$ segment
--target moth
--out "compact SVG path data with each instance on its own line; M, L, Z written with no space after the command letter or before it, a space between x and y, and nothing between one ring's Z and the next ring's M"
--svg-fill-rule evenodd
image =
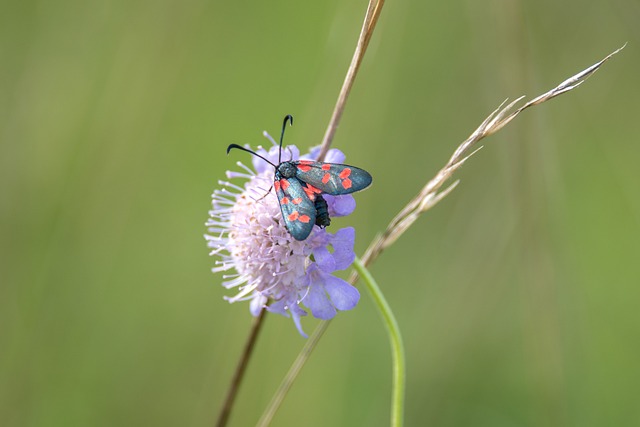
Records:
M326 194L335 196L348 194L365 189L372 183L372 177L367 171L350 165L306 160L282 161L282 146L284 133L287 123L293 124L293 118L290 114L284 118L280 142L278 164L273 163L264 157L251 150L236 144L230 144L227 149L227 154L234 148L248 152L272 165L275 169L273 186L277 196L284 223L288 231L296 240L301 241L307 239L313 229L314 224L324 228L330 224L330 220L327 202L321 195Z

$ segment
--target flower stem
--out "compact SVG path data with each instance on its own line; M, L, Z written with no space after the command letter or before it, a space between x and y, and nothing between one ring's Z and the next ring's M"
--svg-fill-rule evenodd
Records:
M398 324L389 305L383 295L375 280L359 258L356 258L353 265L370 293L380 312L387 328L389 335L392 352L393 374L392 406L391 411L391 427L401 427L403 423L404 393L405 381L405 361L404 348Z
M266 311L264 308L254 320L242 354L235 371L224 402L216 423L216 427L224 427L227 423L240 385L242 381L255 344L265 317Z

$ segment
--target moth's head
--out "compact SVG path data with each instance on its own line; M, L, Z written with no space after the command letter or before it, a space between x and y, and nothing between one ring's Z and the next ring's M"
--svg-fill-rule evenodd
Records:
M282 178L291 178L295 177L297 169L293 162L290 162L286 161L288 162L283 162L278 165L277 170L277 171Z

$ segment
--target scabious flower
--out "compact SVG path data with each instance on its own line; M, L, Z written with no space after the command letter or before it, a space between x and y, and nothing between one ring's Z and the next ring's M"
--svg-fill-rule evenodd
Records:
M354 249L355 230L351 227L339 229L333 235L317 225L305 241L297 241L291 236L285 227L275 192L273 188L274 168L263 160L254 156L252 169L238 162L242 172L227 172L227 179L245 179L244 187L228 181L218 181L222 188L215 190L212 196L212 209L207 223L208 232L205 236L211 255L218 257L212 272L225 272L222 285L226 288L238 288L239 292L234 297L224 297L230 302L249 300L251 313L256 317L263 309L292 318L300 334L306 337L299 318L308 314L303 306L310 310L314 317L325 320L333 318L338 310L349 310L355 307L359 299L359 293L356 288L331 273L349 268L355 258ZM328 205L329 214L336 217L349 215L355 208L355 201L351 195L334 196L323 195ZM282 160L315 159L319 151L316 147L307 155L300 156L299 151L295 146L291 145L282 148ZM256 152L277 165L279 148L277 143L265 132L272 145L268 151L260 147ZM334 163L344 163L344 154L336 149L330 149L324 161Z

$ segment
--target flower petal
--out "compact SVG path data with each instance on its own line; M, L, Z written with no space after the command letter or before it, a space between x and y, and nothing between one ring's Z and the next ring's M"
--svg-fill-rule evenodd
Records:
M280 299L266 306L267 311L275 313L282 315L286 317L289 317L289 313L287 310L288 307L286 302L284 299Z
M335 270L343 270L349 267L355 259L354 247L355 237L355 229L352 227L347 227L339 230L333 235L330 243L334 250L332 255L335 261Z
M324 288L331 300L334 306L339 310L349 310L354 308L359 301L360 295L356 288L345 281L334 276L326 275L324 283Z
M316 146L311 148L309 152L309 154L305 154L301 156L300 155L300 159L316 161L318 156L320 152L321 147L322 146L318 145Z
M292 145L289 145L282 149L282 161L288 161L297 160L300 158L300 154L299 150L296 146ZM277 163L278 158L279 157L275 156L275 162L273 163Z
M330 302L328 297L321 282L311 283L311 287L308 293L304 299L304 303L311 311L314 317L324 320L332 319L336 315L336 311L332 303ZM314 274L315 277L327 276L331 277L329 274Z
M261 311L265 308L265 304L267 303L268 299L267 297L258 293L256 293L256 294L253 298L250 303L250 311L251 313L254 317L259 315Z
M324 161L328 163L337 163L341 164L345 162L345 157L344 153L340 150L335 148L331 148L333 149L328 150L327 154L325 157Z
M326 246L319 246L314 248L313 253L315 261L318 267L326 273L330 273L336 270L336 262L333 255L329 252Z
M256 156L252 156L252 164L255 170L258 175L266 172L273 169L273 166L266 162L262 159ZM270 160L267 151L261 147L254 151L261 156L266 158Z
M324 195L323 196L327 202L330 216L338 217L350 215L355 209L356 205L355 198L350 194L338 196Z
M327 153L323 161L329 163L344 163L345 157L344 153L338 149L332 147ZM321 146L319 145L310 149L310 153L300 156L300 159L312 160L316 161L321 150Z
M295 303L290 306L289 307L294 323L299 332L304 338L308 338L308 336L304 331L302 328L300 318L301 316L305 316L307 315L306 311L305 311L299 307L296 303Z

